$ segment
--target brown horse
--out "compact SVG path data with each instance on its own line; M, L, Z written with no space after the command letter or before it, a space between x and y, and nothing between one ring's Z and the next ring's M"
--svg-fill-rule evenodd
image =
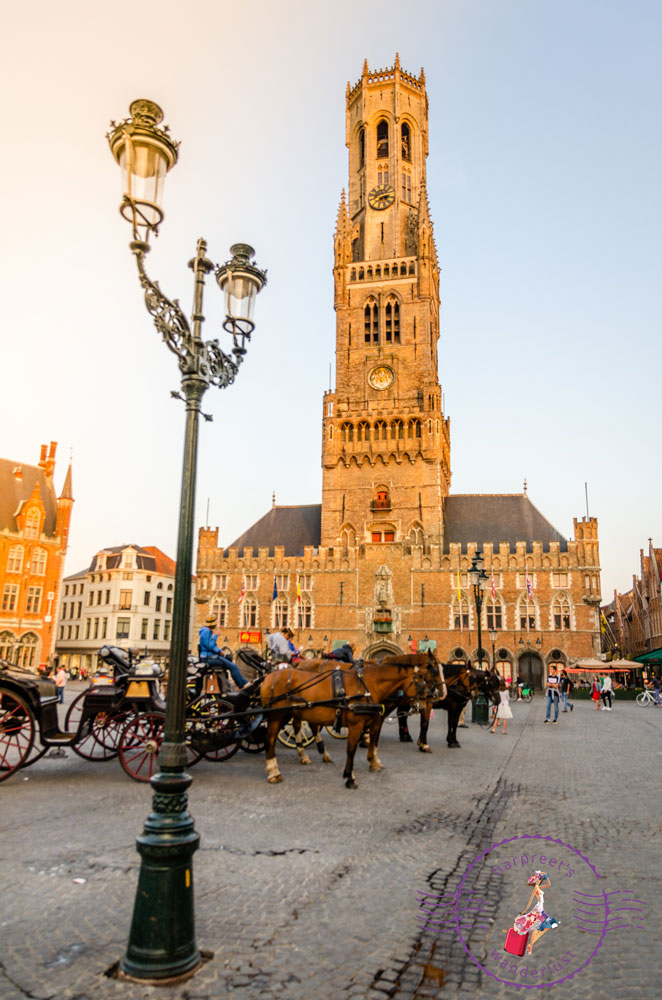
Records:
M489 702L497 702L500 678L494 670L479 670L465 664L444 664L443 668L448 688L448 696L444 702L429 700L420 712L420 731L417 744L420 751L430 753L431 749L427 742L428 727L432 708L444 708L448 714L447 745L452 749L460 747L457 737L457 726L463 708L480 693L484 694ZM406 718L399 717L400 736L406 738L409 734ZM404 701L400 700L397 707L404 709L410 708Z
M261 703L267 711L266 766L269 783L282 781L276 757L276 738L281 727L292 717L296 726L301 719L315 727L334 724L339 712L341 725L348 729L347 756L343 776L347 788L357 787L353 769L355 752L366 722L370 735L368 758L370 771L380 771L383 766L378 757L377 748L383 717L383 704L400 689L412 700L424 701L439 696L439 687L443 685L443 675L432 652L389 657L380 663L365 662L360 666L338 671L338 663L320 673L315 670L304 670L291 667L272 672L262 683L260 690ZM339 696L332 679L342 674L344 695Z

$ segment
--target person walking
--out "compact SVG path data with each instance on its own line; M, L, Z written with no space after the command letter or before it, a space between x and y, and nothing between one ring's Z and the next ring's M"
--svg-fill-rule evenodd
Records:
M601 696L603 703L603 710L612 710L612 694L613 690L611 677L607 674L605 674L602 679L601 692Z
M600 709L601 689L598 677L595 675L591 687L591 698L594 702L596 711Z
M505 680L502 679L499 687L499 703L491 732L495 734L500 719L503 723L502 730L504 736L507 730L507 721L513 717L511 709L509 705L509 692Z
M212 666L221 666L228 670L234 682L238 688L244 687L248 682L233 661L223 655L217 644L218 636L213 633L212 628L216 623L216 616L209 614L205 620L205 624L199 631L199 654L202 661Z
M556 667L553 663L549 668L546 683L546 717L543 723L548 724L550 720L552 701L554 704L554 718L551 724L558 724L559 704L559 678Z
M63 665L58 665L56 670L55 677L56 694L57 694L59 704L63 704L66 685L68 679L68 675Z
M566 670L562 668L559 684L563 707L562 712L567 713L569 705L570 711L574 711L574 703L569 702L569 695L572 690L573 684Z

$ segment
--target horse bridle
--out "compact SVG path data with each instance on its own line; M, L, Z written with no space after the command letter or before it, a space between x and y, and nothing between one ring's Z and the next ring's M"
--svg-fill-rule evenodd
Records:
M443 700L447 695L447 687L442 664L430 659L424 669L414 664L415 700L411 708L419 712L422 702ZM427 675L427 679L422 675L423 671Z

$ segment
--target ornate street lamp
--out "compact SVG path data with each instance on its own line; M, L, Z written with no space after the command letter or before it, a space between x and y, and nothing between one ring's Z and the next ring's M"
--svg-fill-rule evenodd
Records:
M130 118L118 123L113 122L107 136L112 153L122 170L123 199L119 211L132 225L131 250L136 259L140 284L145 291L145 304L165 344L177 356L181 377L181 392L170 393L186 403L186 421L180 505L169 680L164 734L158 760L159 770L150 780L154 791L152 809L137 844L141 865L128 947L119 967L123 975L140 980L168 981L190 975L202 961L195 941L192 858L200 842L187 807L191 777L186 773L185 710L198 433L202 397L211 384L223 389L234 381L252 331L255 298L266 282L266 274L252 263L253 249L244 243L231 246L232 260L217 267L206 257L206 242L198 239L195 257L188 263L194 274L193 308L190 325L176 300L169 300L146 274L144 262L152 232L155 236L164 216L161 204L165 176L177 161L179 144L172 140L167 127L159 127L164 114L154 101L138 100L130 105ZM217 340L202 340L204 286L207 274L214 271L226 302L226 318L222 327L232 335L232 355L224 353Z
M472 563L468 575L469 583L472 584L477 618L478 648L479 669L483 669L482 665L483 661L482 637L481 628L481 618L484 594L489 578L483 567L484 563L482 554L478 550L472 558Z

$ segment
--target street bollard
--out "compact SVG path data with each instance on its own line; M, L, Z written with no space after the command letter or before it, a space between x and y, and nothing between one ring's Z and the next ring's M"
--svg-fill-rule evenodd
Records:
M472 716L471 721L480 725L485 725L488 720L488 703L484 694L480 693L472 702Z

